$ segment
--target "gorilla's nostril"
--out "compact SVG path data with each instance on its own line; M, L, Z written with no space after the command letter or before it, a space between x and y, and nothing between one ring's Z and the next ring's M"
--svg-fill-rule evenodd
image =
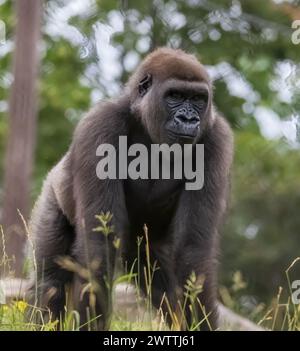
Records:
M175 115L174 119L176 123L195 123L199 122L199 117L193 114L178 114L176 115Z
M190 120L186 117L188 116L184 114L179 114L174 117L176 118L174 118L176 123L184 122L184 123Z

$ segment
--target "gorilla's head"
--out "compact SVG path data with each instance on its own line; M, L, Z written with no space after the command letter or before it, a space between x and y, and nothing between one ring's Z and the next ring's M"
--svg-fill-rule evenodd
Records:
M129 90L131 98L131 110L134 115L139 118L154 143L166 143L170 144L177 143L193 143L197 142L208 127L212 125L213 121L212 105L212 93L211 82L205 69L194 56L178 50L163 48L155 51L144 60L130 79L127 88Z

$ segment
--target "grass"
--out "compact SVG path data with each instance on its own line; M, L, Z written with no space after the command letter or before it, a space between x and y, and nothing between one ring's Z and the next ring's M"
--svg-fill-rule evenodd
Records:
M281 301L283 290L280 288L277 296L269 307L258 311L253 311L249 316L252 320L256 321L258 325L269 330L279 330L300 331L300 305L294 305L288 297L288 301ZM147 305L146 301L140 301L134 307L131 300L127 306L114 311L111 324L110 330L115 331L133 331L148 330L157 331L169 330L166 324L161 319L158 313L154 311L151 315L147 312ZM25 313L28 307L27 303L22 300L17 300L4 305L0 305L0 330L22 331L27 330L35 331L39 330L44 331L55 331L57 326L58 321L46 322L36 326L32 323L27 323L25 319ZM74 331L79 330L79 317L75 311L71 311L63 325L63 330L69 330ZM232 330L230 327L225 330Z
M151 300L151 286L155 272L159 268L155 264L151 265L147 226L144 230L144 236L137 239L137 258L134 264L137 265L138 274L133 274L133 266L128 273L115 277L108 277L107 286L112 292L112 305L117 307L113 310L110 330L118 331L159 330L170 330L166 323L162 310L154 310ZM293 261L286 271L288 290L283 294L284 290L280 287L277 295L268 308L260 304L254 308L247 317L263 328L270 330L281 330L300 331L300 305L293 304L291 297L292 293L290 277L290 272L300 261L300 257ZM59 322L55 320L48 320L42 319L46 312L35 306L29 306L23 298L1 305L1 285L0 287L0 330L22 331L26 330L35 331L56 331ZM200 303L197 296L202 289L203 281L193 273L186 284L186 291L184 299L180 304L180 308L182 312L187 304L192 313L193 321L190 330L197 329L203 321L197 319L195 308ZM59 261L60 265L67 269L79 274L86 279L87 283L84 288L89 292L90 296L91 311L93 311L93 305L99 284L93 278L93 271L91 267L87 268L80 267L76 262L67 257L63 257ZM239 271L233 277L233 282L230 288L220 287L220 296L224 304L237 312L241 309L236 296L240 291L246 289L247 285L244 281ZM73 309L69 303L65 308L66 312L66 318L61 324L61 329L75 331L81 328L79 313ZM100 225L94 230L105 236L107 245L113 231L109 224L112 218L110 214L102 214L97 217ZM183 313L175 313L169 309L172 322L171 329L178 330L185 322ZM38 325L34 324L35 317L29 321L25 318L30 307L34 307L33 312L41 317ZM5 253L4 235L0 226L4 250L1 265L6 267L6 271L10 272L9 261ZM146 259L147 263L145 267L141 267L140 262L141 245L145 245ZM146 296L142 296L139 291L141 273L146 281ZM30 245L34 256L34 245L27 227L24 221ZM117 251L120 245L119 238L113 238L113 244ZM99 317L91 313L91 322ZM31 266L36 267L34 258ZM168 304L167 298L164 303Z

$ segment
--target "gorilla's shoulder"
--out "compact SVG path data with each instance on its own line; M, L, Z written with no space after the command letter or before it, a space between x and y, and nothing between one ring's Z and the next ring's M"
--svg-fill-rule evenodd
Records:
M76 156L91 153L91 146L95 148L101 144L106 143L114 144L117 142L120 135L127 135L129 114L130 114L129 100L124 96L119 98L100 102L95 105L79 122L75 130L73 140L71 147L71 154L76 153Z
M121 121L127 118L130 112L130 104L129 100L125 95L119 98L101 101L96 104L90 110L80 121L75 131L75 133L85 129L88 129L91 133L91 128L95 128L97 130L101 129L102 130L111 127L111 123L113 123L117 120Z
M228 168L231 164L233 159L234 145L234 135L231 128L229 123L225 117L219 113L216 113L214 122L212 128L209 129L207 137L208 144L210 149L214 152L218 153L219 157L223 159L224 164L227 164Z
M233 142L233 133L229 123L226 118L222 114L218 113L216 113L216 116L213 127L214 131L218 133L224 139L226 139L232 142Z

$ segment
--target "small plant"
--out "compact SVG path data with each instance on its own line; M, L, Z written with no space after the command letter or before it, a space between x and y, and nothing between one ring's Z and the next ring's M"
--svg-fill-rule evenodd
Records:
M114 275L113 269L107 269L105 277L106 287L111 297L114 290L121 284L133 284L137 292L135 298L137 306L134 310L135 317L132 321L132 311L129 316L122 316L118 310L113 310L110 330L178 330L186 328L187 324L184 311L188 310L190 314L190 330L200 329L203 322L209 323L207 314L199 299L206 278L193 272L187 279L183 292L177 294L183 298L177 300L176 312L172 309L166 295L162 297L161 306L166 305L171 322L170 328L166 323L167 316L163 315L162 307L155 313L152 302L152 282L156 273L160 269L156 261L152 261L147 226L144 226L144 232L142 236L137 237L137 256L131 267L127 267L126 274ZM223 303L230 308L239 312L247 313L247 317L253 320L260 326L266 329L277 330L300 330L300 305L295 305L290 297L292 293L290 273L300 262L300 258L296 258L285 272L288 284L288 292L280 287L277 295L268 309L262 304L255 305L251 311L245 310L240 298L247 287L242 275L238 270L233 276L231 288L220 287L220 293ZM72 305L72 294L71 289L67 289L67 302L65 308L65 320L54 320L49 312L36 306L32 306L22 299L17 300L4 304L3 297L0 301L0 330L9 330L56 331L58 327L62 330L79 330L84 326L80 320L79 314ZM90 306L90 319L86 324L92 328L95 321L102 316L95 315L95 308L96 297L103 293L97 280L94 275L94 271L99 268L99 262L90 262L89 267L84 267L70 257L65 256L57 258L57 263L64 269L78 274L86 283L82 289L81 294L88 293ZM121 245L120 238L113 234L115 229L110 225L113 218L110 213L102 213L96 217L100 224L93 231L104 236L107 249L113 247L117 253ZM5 243L3 230L0 225L0 231L3 250L0 266L7 276L11 274L9 262L5 250ZM29 244L34 255L34 247L29 230L26 226ZM141 278L145 283L145 295L141 294ZM105 263L108 268L112 258L108 256ZM142 264L141 253L145 254L145 263ZM109 297L110 309L114 298ZM34 315L38 316L39 323L35 323ZM28 320L28 313L30 309L32 317ZM284 292L288 293L288 297L284 298ZM33 266L36 267L33 259Z

